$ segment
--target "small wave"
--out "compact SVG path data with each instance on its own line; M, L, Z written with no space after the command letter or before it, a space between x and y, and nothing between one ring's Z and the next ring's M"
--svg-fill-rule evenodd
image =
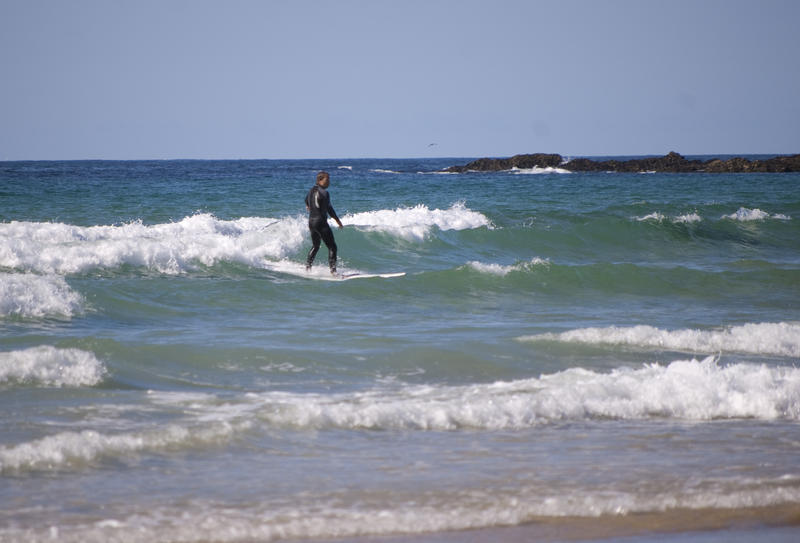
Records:
M702 221L702 217L696 213L689 213L673 217L669 217L659 212L654 212L641 217L635 217L636 221L643 222L649 221L656 222L660 222L669 221L675 224L689 224Z
M276 392L248 395L249 409L259 420L278 427L308 429L376 429L452 431L464 428L486 430L517 429L567 420L671 418L681 420L737 419L742 418L800 420L800 369L784 367L773 368L749 364L734 364L722 368L712 356L702 360L675 361L666 366L655 364L639 369L619 369L606 373L576 368L532 379L467 386L421 386L383 387L364 392L345 394L299 394Z
M82 311L83 299L79 294L71 290L63 277L51 275L45 276L30 274L14 274L0 273L0 318L16 316L24 318L61 317L70 317Z
M675 217L674 222L679 223L692 223L701 222L702 218L699 214L695 213L689 213Z
M734 220L742 222L759 221L770 219L779 220L791 220L791 217L783 214L771 214L756 208L757 209L752 209L741 207L734 213L729 215L724 215L720 218Z
M523 341L555 341L571 343L620 345L705 353L722 352L736 352L793 357L800 357L800 324L790 323L752 323L719 330L664 330L645 325L628 327L584 328L557 334L543 334L518 338Z
M107 372L102 362L95 357L93 353L77 349L60 349L50 346L39 346L23 350L0 353L0 385L18 385L53 387L69 387L92 386L99 384Z
M554 167L543 167L523 168L519 168L515 167L508 171L514 174L519 175L528 175L551 174L569 174L574 173L568 170L562 168Z
M459 202L444 210L440 209L430 209L426 206L421 204L411 208L400 208L393 210L383 210L358 213L346 216L346 224L352 224L368 230L387 232L411 240L423 240L434 227L444 230L464 230L484 227L493 228L491 221L481 213L468 209L464 203Z
M271 363L260 367L260 370L269 373L298 373L305 372L306 368L297 366L289 362L284 362L280 363Z
M659 494L638 489L565 489L560 485L512 485L502 488L492 486L463 489L445 488L410 495L398 489L390 497L370 492L356 495L354 491L324 492L304 492L301 496L289 495L279 501L253 501L236 504L200 498L181 500L179 504L155 504L135 512L110 504L103 509L104 519L93 518L56 526L41 522L32 527L22 527L15 523L0 530L0 539L9 541L79 543L90 541L123 541L127 543L149 543L153 541L178 541L189 543L212 541L353 540L406 535L423 541L475 539L465 534L463 538L440 537L435 534L467 530L547 523L544 534L553 534L555 519L567 517L596 519L638 513L661 513L667 511L690 511L678 517L678 525L702 528L697 522L698 510L712 511L725 518L721 509L741 510L732 517L742 519L742 509L797 503L800 491L785 480L772 478L726 481L702 479L694 486L671 485ZM537 540L536 531L530 531L526 537L511 536L512 540ZM615 534L614 521L605 527ZM487 537L502 539L502 531ZM595 520L596 526L604 526L601 521ZM649 539L662 540L656 534Z
M666 216L658 212L654 212L649 214L642 217L637 217L636 220L641 222L648 221L663 222L666 218Z
M374 169L370 169L369 171L373 173L381 173L394 174L398 174L401 172L385 169L381 169L378 168Z
M345 165L341 165L336 168L338 169L353 171L353 166Z
M249 425L223 422L206 423L202 427L194 428L174 425L143 432L112 434L106 434L93 430L88 430L77 432L63 432L33 441L12 446L0 447L0 473L63 468L84 465L103 457L116 456L144 451L155 451L177 446L188 446L225 442L234 434Z
M521 272L528 271L537 266L549 266L550 262L549 259L545 259L534 257L531 261L509 265L504 265L492 263L487 264L477 261L471 261L466 265L477 272L500 276L505 276L512 272Z

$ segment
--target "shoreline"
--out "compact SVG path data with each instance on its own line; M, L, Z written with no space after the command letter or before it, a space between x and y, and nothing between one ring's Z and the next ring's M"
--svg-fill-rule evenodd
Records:
M502 171L515 169L557 168L574 172L613 172L636 173L646 172L689 173L777 173L800 172L800 154L753 160L741 157L725 159L713 158L705 161L697 160L689 160L673 151L662 157L638 158L627 160L609 160L597 161L587 158L578 158L567 161L559 154L548 154L540 153L515 155L509 158L481 158L462 166L454 165L442 171L453 173Z
M702 509L698 510L680 509L664 512L636 513L614 516L592 517L544 517L524 524L427 533L368 535L337 538L301 539L300 543L394 543L493 543L497 541L508 543L526 543L532 541L547 543L583 542L604 543L623 541L627 543L743 543L757 540L767 543L792 543L800 539L800 508L795 504L785 504L777 506L733 509Z
M800 527L793 525L766 525L762 526L736 526L727 528L704 530L693 530L631 534L622 534L600 538L591 536L577 538L536 529L527 526L485 529L451 533L452 532L415 536L380 536L348 539L324 540L301 540L300 543L495 543L499 541L506 543L693 543L750 543L754 541L761 543L795 543L800 537Z

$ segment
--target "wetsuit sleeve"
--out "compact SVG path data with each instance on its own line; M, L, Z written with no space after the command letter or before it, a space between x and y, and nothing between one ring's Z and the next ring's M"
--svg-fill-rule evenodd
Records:
M328 212L331 217L338 223L340 223L341 222L338 217L335 211L330 203L330 201L328 201Z

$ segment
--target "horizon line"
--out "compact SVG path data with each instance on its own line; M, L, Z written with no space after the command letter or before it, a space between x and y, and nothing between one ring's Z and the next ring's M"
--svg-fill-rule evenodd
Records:
M425 156L391 157L387 156L381 157L305 157L273 158L265 157L255 158L251 157L227 158L183 158L179 157L169 158L62 158L12 159L0 158L0 163L11 162L162 162L195 161L199 162L226 161L301 161L305 160L322 161L375 160L457 160L488 158L510 158L518 155L541 154L558 154L563 157L572 159L579 158L637 157L662 157L667 155L671 152L675 152L685 157L732 157L765 156L775 157L786 156L792 156L798 153L751 152L745 153L684 153L672 150L665 153L625 154L571 154L536 152L530 153L517 153L510 155L439 156Z

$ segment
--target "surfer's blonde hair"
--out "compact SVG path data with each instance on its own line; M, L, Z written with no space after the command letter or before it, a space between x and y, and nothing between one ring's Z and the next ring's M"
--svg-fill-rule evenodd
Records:
M328 172L324 171L320 171L317 175L316 177L316 181L318 184L322 181L327 179L328 181L330 178L330 176Z

